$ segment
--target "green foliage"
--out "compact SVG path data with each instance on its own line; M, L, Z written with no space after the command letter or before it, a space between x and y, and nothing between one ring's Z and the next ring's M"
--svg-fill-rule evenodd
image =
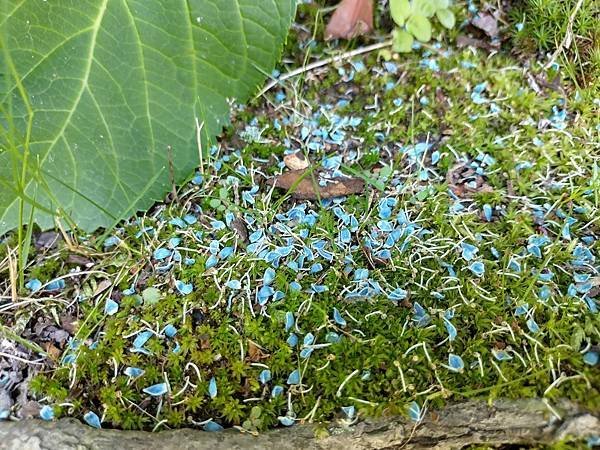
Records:
M427 42L431 39L432 31L432 25L430 19L435 15L442 26L449 29L453 28L455 24L455 17L453 12L449 8L449 0L390 0L390 13L397 27L393 32L393 47L396 52L410 52L414 38L422 42Z
M121 2L99 1L33 1L2 0L0 7L1 64L0 113L3 133L0 142L0 234L27 222L30 215L44 229L54 225L54 215L69 217L84 230L109 227L121 218L147 206L164 195L170 186L168 146L172 149L175 182L181 182L199 164L196 119L201 126L201 145L205 150L228 121L229 110L228 99L244 102L275 64L294 13L295 2L291 0L194 0L166 6L163 1L153 0Z
M591 0L583 1L580 8L573 17L578 0L566 0L562 1L548 0L527 0L519 2L514 2L510 12L511 23L516 24L511 28L516 48L529 52L536 51L543 53L554 53L569 31L569 19L573 16L570 45L561 51L559 61L565 65L575 80L597 85L600 80L599 74L600 70L600 2Z

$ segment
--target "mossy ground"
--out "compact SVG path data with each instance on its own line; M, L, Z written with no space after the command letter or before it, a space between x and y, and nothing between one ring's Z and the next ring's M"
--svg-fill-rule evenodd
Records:
M571 90L559 71L545 71L539 63L526 68L507 53L453 48L443 44L423 47L409 55L395 56L374 52L310 71L283 84L235 113L234 123L191 182L180 188L176 199L121 225L98 250L98 236L76 236L53 251L39 252L28 276L46 283L63 276L67 286L59 292L37 294L40 301L18 311L0 305L1 312L29 318L38 316L40 307L55 317L66 312L76 320L72 339L63 349L51 350L56 366L38 375L30 384L31 391L58 416L97 414L103 426L130 429L237 426L253 432L296 422L340 419L349 423L364 415L407 414L415 418L424 411L467 398L547 398L550 409L554 398L566 397L596 410L600 407L600 373L589 359L600 342L598 305L600 216L600 158L597 99L592 89ZM282 157L293 150L303 151L312 162L367 180L364 194L333 201L295 201L285 192L274 190L264 181L283 169ZM311 44L302 28L288 44L288 61L301 62ZM557 78L566 89L541 88L531 80ZM315 22L312 7L303 6L307 28ZM318 43L310 52L322 58L329 49ZM78 254L93 264L84 269L71 255ZM133 342L146 331L147 343ZM160 396L143 391L155 385ZM345 227L349 241L339 234Z

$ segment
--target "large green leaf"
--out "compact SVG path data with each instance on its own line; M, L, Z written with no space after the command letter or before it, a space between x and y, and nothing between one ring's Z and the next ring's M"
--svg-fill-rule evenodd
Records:
M229 99L244 102L275 65L294 13L294 0L0 0L0 30L34 112L26 193L47 211L63 210L81 228L88 231L108 226L123 215L147 208L169 190L168 146L172 147L176 181L183 181L199 164L195 121L203 122L202 143L205 150L229 119ZM14 155L24 154L22 145L17 153L0 149L0 235L17 225L18 199L13 165L21 163ZM8 58L0 55L0 83L0 103L5 113L10 109L17 130L25 136L28 118L26 105L6 67ZM52 216L36 207L35 220L43 229L53 226ZM0 117L0 125L7 129L7 116Z

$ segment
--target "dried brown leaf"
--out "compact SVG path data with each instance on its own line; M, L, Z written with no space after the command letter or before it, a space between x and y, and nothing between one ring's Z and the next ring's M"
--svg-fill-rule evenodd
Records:
M481 30L491 38L495 38L499 36L498 17L491 13L482 11L477 14L471 21L472 25Z
M282 174L269 181L276 187L285 190L291 190L291 194L293 198L300 199L315 200L319 198L327 198L345 196L353 194L359 194L363 192L365 187L364 180L357 178L346 178L338 177L329 179L325 186L319 186L316 180L318 173L314 173L315 181L311 175L306 173L306 170L294 170Z
M476 174L475 170L470 167L466 164L460 163L451 168L448 172L446 178L449 187L456 196L461 197L472 197L474 194L484 192L486 193L493 192L493 188L489 185L481 175ZM467 184L474 180L476 184L475 189Z
M327 26L325 34L326 39L334 39L338 38L345 39L350 39L359 35L369 33L373 28L373 7L372 0L342 0L332 16Z

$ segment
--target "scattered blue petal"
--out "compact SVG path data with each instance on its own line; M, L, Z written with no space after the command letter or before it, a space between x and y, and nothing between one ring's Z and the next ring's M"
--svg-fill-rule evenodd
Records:
M88 412L84 414L83 418L86 423L90 426L94 428L99 429L101 428L101 424L100 419L97 414L91 411L88 411Z
M208 392L210 397L214 399L217 395L218 392L217 387L216 379L213 377L212 377L209 382Z
M163 395L167 393L168 392L168 388L166 383L160 383L148 387L143 389L143 392L147 394L155 397Z

